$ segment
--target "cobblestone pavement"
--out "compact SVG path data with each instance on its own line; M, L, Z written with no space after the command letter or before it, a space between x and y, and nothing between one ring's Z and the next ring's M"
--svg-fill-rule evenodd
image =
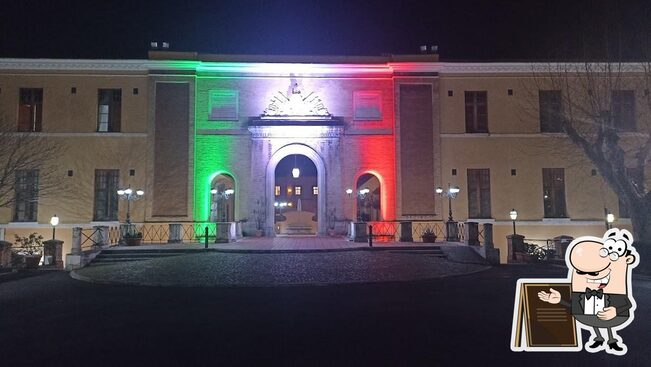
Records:
M309 253L229 253L211 252L192 254L84 268L71 273L74 278L102 283L115 283L170 286L265 286L315 284L363 283L368 282L401 281L434 278L478 271L489 268L484 265L452 262L426 253L417 253L394 251L352 251Z

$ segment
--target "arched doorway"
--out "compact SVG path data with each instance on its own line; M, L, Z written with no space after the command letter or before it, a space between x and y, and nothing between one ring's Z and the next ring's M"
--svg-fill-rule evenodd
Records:
M219 174L212 179L210 194L211 194L210 217L210 222L231 222L235 220L235 182L232 176L225 174Z
M318 213L318 194L317 169L315 164L303 154L292 154L285 157L279 161L276 167L274 177L274 227L277 235L313 235L317 233Z
M267 165L265 182L266 186L266 209L265 231L267 235L274 235L277 229L275 226L275 215L271 214L276 212L275 201L275 193L276 185L275 180L276 168L280 161L289 156L292 164L294 159L293 155L303 156L309 160L316 168L316 186L317 190L316 201L316 214L315 218L317 223L316 230L317 235L325 235L327 227L326 222L326 173L325 164L322 158L315 150L308 146L303 144L296 143L283 146L273 153ZM307 193L312 194L314 188L310 187Z
M365 173L358 178L356 183L357 203L357 220L362 222L377 221L382 220L381 209L381 187L380 180L374 175L370 173Z

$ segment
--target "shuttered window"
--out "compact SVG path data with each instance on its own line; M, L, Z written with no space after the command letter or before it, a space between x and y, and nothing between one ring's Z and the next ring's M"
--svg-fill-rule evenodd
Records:
M543 190L544 212L544 216L547 218L563 218L567 217L566 210L565 190L564 173L564 168L543 168Z
M465 91L465 109L466 131L468 133L488 133L487 108L487 91Z
M117 193L119 182L119 170L107 170L99 169L95 171L94 209L94 221L116 221L118 214L118 197Z
M42 113L43 93L43 89L39 88L20 88L20 96L18 118L18 131L23 132L38 132L42 131Z
M614 127L621 131L635 131L635 102L634 91L630 90L617 90L612 92L612 110Z
M545 132L554 133L563 132L561 123L562 113L562 107L561 90L539 90L539 104L540 126L541 132Z
M97 132L119 132L121 129L121 89L98 89L98 121Z
M14 191L15 195L14 208L14 216L13 220L17 222L37 222L38 197L39 177L39 170L17 170L15 174Z
M490 184L490 169L467 169L468 191L468 213L469 218L491 218Z

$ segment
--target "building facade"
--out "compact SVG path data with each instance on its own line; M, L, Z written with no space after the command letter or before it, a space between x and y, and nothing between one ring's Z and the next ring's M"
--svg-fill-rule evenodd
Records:
M0 59L0 118L19 133L31 132L63 146L56 171L63 179L62 194L39 198L36 203L17 203L0 211L4 235L34 230L49 231L49 218L56 213L61 219L61 235L64 240L72 226L122 222L127 210L115 193L118 188L144 189L144 199L132 204L131 217L134 222L163 222L244 221L244 231L250 233L259 227L271 236L278 231L278 199L287 200L287 189L302 188L290 196L305 201L313 215L315 234L326 235L333 228L340 233L346 230L345 223L360 218L377 221L445 221L448 217L448 200L435 194L435 187L459 186L459 195L450 201L455 220L494 224L494 241L506 262L506 236L512 232L511 209L518 209L518 233L534 239L548 239L560 235L598 235L604 231L604 208L616 214L618 226L631 225L613 192L563 133L556 130L546 111L554 108L555 94L532 89L531 63L442 63L434 54L372 57L231 56L152 51L148 60L52 60ZM316 167L315 183L292 184L291 178L278 178L277 168L282 160L305 156ZM634 90L631 98L643 98L642 90ZM645 113L643 103L639 103L637 113ZM364 197L358 193L366 188L370 192Z

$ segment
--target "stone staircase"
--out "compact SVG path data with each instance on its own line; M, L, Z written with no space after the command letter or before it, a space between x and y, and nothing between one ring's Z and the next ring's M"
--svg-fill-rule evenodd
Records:
M446 258L449 256L438 246L428 246L426 247L420 247L422 248L415 247L397 248L389 250L392 253L411 254L423 256L432 257Z
M87 265L88 267L106 265L130 261L136 261L167 257L176 256L194 253L201 251L197 249L124 249L115 248L111 249L107 249L102 251Z
M313 229L312 226L308 225L296 224L291 224L287 226L286 226L282 234L291 236L294 235L303 236L310 235L314 235Z

